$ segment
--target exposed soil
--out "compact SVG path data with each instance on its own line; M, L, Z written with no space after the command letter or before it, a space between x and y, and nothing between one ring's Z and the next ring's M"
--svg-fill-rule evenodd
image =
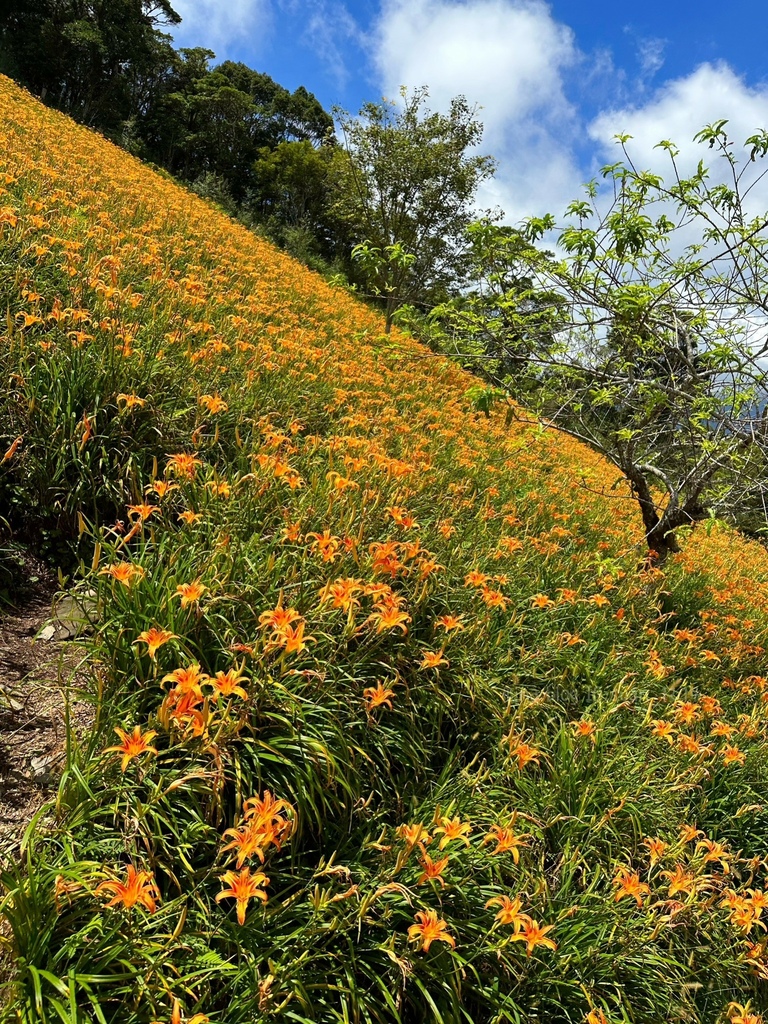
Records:
M13 590L10 606L0 606L0 861L14 855L28 822L54 790L65 759L67 702L68 696L70 725L79 733L90 722L90 707L75 699L78 689L78 668L83 655L76 644L59 639L35 639L41 631L50 635L51 629L43 630L52 613L52 604L57 588L56 578L47 567L26 553L20 567L21 585Z

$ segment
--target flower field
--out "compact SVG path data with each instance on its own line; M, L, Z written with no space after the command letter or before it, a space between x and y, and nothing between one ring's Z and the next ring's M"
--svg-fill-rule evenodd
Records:
M663 571L647 567L636 507L609 467L575 442L542 428L474 412L466 394L477 381L403 334L384 335L381 318L182 189L0 78L0 459L0 511L52 545L71 541L81 562L69 584L98 604L98 626L82 643L96 721L86 737L70 735L57 797L29 826L18 861L3 865L0 937L11 963L3 1011L8 1021L90 1024L326 1022L758 1023L768 1006L768 552L713 521L698 527Z

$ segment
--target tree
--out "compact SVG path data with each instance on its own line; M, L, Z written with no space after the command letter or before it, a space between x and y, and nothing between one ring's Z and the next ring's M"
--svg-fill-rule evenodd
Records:
M397 308L404 303L442 298L459 282L465 246L464 230L473 218L473 204L479 185L495 171L491 157L471 153L482 137L482 125L463 96L452 100L448 114L434 113L425 108L428 90L424 87L409 94L401 89L402 106L386 101L364 104L358 119L337 110L346 156L339 166L334 211L348 226L353 242L360 246L357 272L366 288L384 297L387 331Z
M157 61L167 64L169 44L160 31L161 26L178 24L181 20L168 0L7 0L0 15L0 67L21 81L48 102L87 123L112 132L135 113L137 98L134 94L138 79L153 75Z
M520 387L514 373L495 381L547 424L582 440L614 465L628 485L642 516L648 549L659 562L678 547L676 531L712 514L733 518L748 497L764 494L768 463L766 362L768 351L768 214L756 209L756 189L767 171L756 162L768 153L768 133L760 132L746 141L749 159L738 161L722 121L703 129L695 140L714 148L720 158L713 174L702 162L687 176L681 172L678 150L669 142L660 143L672 162L669 179L635 168L627 149L628 135L620 138L625 159L602 170L614 189L608 209L599 215L600 194L595 182L588 184L585 199L572 203L558 234L562 260L528 245L517 252L536 291L558 295L552 312L561 318L552 345L552 320L542 319L539 307L526 325L528 360L536 375L536 391ZM526 221L525 236L530 244L557 227L551 216Z
M262 148L253 166L253 189L248 208L276 241L295 255L311 261L314 256L331 262L341 255L340 249L345 239L343 225L333 221L331 213L331 194L334 177L334 167L340 156L340 149L329 140L325 145L315 146L309 140L280 142L274 149L267 147Z
M190 181L215 176L223 181L236 202L243 203L256 186L255 164L265 149L271 151L287 140L301 140L317 145L332 128L333 122L316 99L302 87L291 93L268 76L237 62L227 61L211 69L214 54L203 47L174 51L170 72L140 119L139 130L147 148L147 154L181 177Z
M558 291L541 291L531 275L530 263L539 253L518 229L497 224L486 218L470 225L466 231L468 245L466 288L460 295L434 307L426 317L426 335L438 330L438 348L460 358L466 368L499 384L513 385L519 395L526 389L522 378L531 372L531 354L548 352L555 345L557 332L563 327L565 299ZM535 376L530 381L531 387L539 384Z

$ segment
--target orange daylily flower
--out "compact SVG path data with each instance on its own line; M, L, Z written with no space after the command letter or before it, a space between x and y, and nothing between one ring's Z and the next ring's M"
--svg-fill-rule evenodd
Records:
M728 1016L729 1024L763 1024L763 1015L752 1013L749 1002L743 1005L734 1002L729 1004L728 1009Z
M203 464L201 460L190 454L186 453L176 453L168 456L167 471L176 476L191 480L195 478L197 468Z
M314 642L316 638L312 636L304 636L305 622L301 621L296 626L290 625L286 626L279 634L275 633L271 645L283 647L286 653L300 653L305 650L309 642Z
M162 682L174 682L174 692L179 695L190 693L202 698L201 684L209 682L209 676L201 671L199 663L193 663L188 666L176 669L164 676Z
M446 632L450 632L454 630L462 630L465 628L462 622L462 617L448 614L436 618L434 628L437 629L441 627L445 629Z
M205 407L210 414L214 415L228 410L228 404L222 399L220 395L213 395L205 394L198 397L198 402Z
M678 703L674 709L673 713L676 720L685 724L689 725L698 720L700 707L698 703L687 701Z
M121 393L116 396L117 405L121 405L126 409L131 409L135 407L142 408L147 404L147 400L134 394L127 394Z
M206 483L207 488L216 496L226 498L230 497L232 488L228 481L224 480L213 480Z
M221 697L229 697L235 695L239 696L244 700L248 700L248 693L240 684L248 678L244 675L235 667L230 669L226 672L218 671L214 677L208 679L208 683L214 688L213 699L217 700Z
M199 736L204 734L208 717L207 709L199 710L200 705L204 703L202 693L198 691L188 691L184 692L174 689L166 697L161 706L158 717L164 728L169 729L171 722L183 730L191 729L192 735Z
M554 929L554 925L549 925L542 927L534 919L524 923L520 931L510 937L512 941L526 941L526 955L530 956L536 946L541 945L553 950L557 950L557 945L551 938L547 937L547 933Z
M133 582L146 576L146 571L143 567L126 562L114 564L100 569L99 575L109 575L126 587L130 587Z
M496 841L497 847L490 854L495 855L510 852L514 863L519 865L520 855L520 848L530 845L524 840L531 838L529 834L516 835L511 827L494 825L484 838L483 845Z
M571 633L566 631L560 635L560 645L570 647L578 645L586 645L587 641L585 640L578 634Z
M710 732L710 735L718 737L730 738L734 731L733 727L727 723L719 720L716 720L712 725Z
M116 752L122 754L121 765L121 771L125 772L130 761L146 752L157 755L157 749L148 744L157 735L156 731L148 730L145 734L141 732L140 726L136 725L131 734L117 726L114 730L121 740L121 744L105 748L104 753Z
M642 906L642 897L650 893L650 889L648 885L640 881L638 873L631 870L631 868L621 866L617 868L613 883L616 888L614 895L614 900L618 901L626 896L630 896L634 898L638 907Z
M698 885L698 881L696 877L692 872L686 871L682 864L677 864L674 871L665 871L661 873L663 877L667 878L669 882L669 896L672 897L678 893L682 893L689 895L697 889Z
M129 517L136 516L142 523L152 516L155 513L159 511L159 507L146 503L128 506L128 511Z
M747 755L736 746L730 745L726 745L721 752L722 757L725 765L738 764L744 765Z
M437 818L438 824L435 830L435 834L443 833L442 837L439 843L439 850L444 849L446 845L455 840L461 840L466 846L470 845L467 837L471 832L471 825L467 822L462 822L457 816L450 819L444 816Z
M231 842L223 847L223 851L236 850L236 868L240 868L244 861L256 856L263 865L265 858L265 851L273 844L278 851L294 830L294 819L288 815L293 815L293 809L286 801L273 798L267 789L262 797L253 797L245 802L241 824L226 831L224 837L231 837Z
M175 596L181 597L181 607L185 608L191 605L197 605L199 600L208 588L199 581L194 581L191 583L179 584L176 588Z
M62 903L65 898L68 906L71 907L73 899L84 892L85 888L83 884L75 880L68 879L59 873L54 880L54 903L58 913L62 913Z
M232 842L223 848L223 852L233 849L237 850L236 867L239 869L244 861L255 855L263 864L265 860L265 852L271 844L280 850L284 841L291 835L295 824L292 818L293 808L286 801L273 798L268 789L262 797L253 797L245 802L242 822L238 827L229 829L224 833L224 837L232 836Z
M81 452L86 443L90 440L94 433L93 426L93 420L84 411L80 426L82 433L79 449Z
M523 770L530 762L540 766L540 758L543 756L542 751L524 742L513 731L505 737L503 742L508 743L509 747L510 756L517 759L517 766L519 770Z
M160 500L173 490L178 489L178 485L160 479L156 479L146 488L147 492L151 491L155 493Z
M177 635L168 630L157 627L151 627L150 629L142 632L137 638L136 642L142 642L147 644L150 659L154 659L156 653L160 646L177 637Z
M652 868L663 857L668 847L667 843L657 838L646 838L643 842L648 849L650 858L650 863Z
M757 890L750 888L746 890L750 896L750 901L755 918L760 918L762 911L768 908L768 894L761 890Z
M245 867L239 873L231 870L226 872L221 876L220 881L230 888L224 888L216 897L217 903L226 898L234 898L236 902L238 923L243 926L249 901L255 898L265 902L269 899L263 886L268 885L270 880L263 872L257 872L252 875L249 868Z
M602 1009L598 1008L592 1008L587 1014L585 1018L585 1024L609 1024L609 1021Z
M694 841L704 834L701 830L697 829L695 825L680 824L679 829L681 837L681 841L685 843Z
M681 643L693 643L697 642L699 638L699 634L694 630L680 628L676 628L671 632L675 640Z
M418 823L413 825L407 824L403 824L399 826L396 832L398 837L404 839L406 843L410 848L417 844L421 845L428 845L432 840L432 838L423 824Z
M531 599L532 607L540 609L545 609L554 606L555 602L545 594L540 593L533 596Z
M514 554L524 549L524 544L519 538L506 536L508 537L502 537L499 541L499 548L495 557L500 558L505 554L510 555Z
M359 489L359 484L353 480L345 477L335 471L329 471L326 475L326 480L333 485L334 490L341 492L347 489Z
M704 695L700 698L700 702L702 709L706 715L720 715L722 712L722 707L720 701L716 698Z
M419 667L423 669L438 668L441 666L449 666L449 661L443 655L443 650L435 652L429 651L424 652L421 662Z
M438 881L443 888L446 886L442 874L449 862L449 857L445 857L438 860L433 860L427 852L423 852L420 863L425 870L416 884L421 884L427 881Z
M744 906L745 902L744 897L731 888L725 890L719 903L720 907L726 908L733 910Z
M427 952L434 941L444 942L455 948L455 940L447 930L447 924L443 919L439 919L435 910L418 911L415 916L416 923L410 926L408 930L408 939L412 942L419 942L421 951Z
M408 628L407 623L411 622L411 616L405 612L400 610L397 604L389 602L378 607L368 618L365 622L375 624L377 633L383 632L398 628L402 630L404 634L408 632Z
M395 696L393 689L385 688L382 682L379 682L376 687L368 687L364 689L363 694L364 698L368 701L367 709L369 712L380 706L386 706L391 710L394 708L390 699Z
M498 608L504 612L511 601L500 591L487 586L483 586L480 590L482 599L487 606L491 608Z
M591 720L584 719L576 721L570 723L576 737L589 738L593 743L595 742L596 726Z
M654 650L649 650L648 659L643 663L648 669L651 675L658 679L661 679L670 674L673 670L670 666L666 666L661 660L658 651Z
M517 934L523 927L532 923L532 918L528 915L521 912L522 900L518 898L512 899L506 895L500 895L487 900L485 907L497 906L501 908L495 917L495 922L504 925L511 925Z
M757 919L752 907L745 902L733 910L729 919L733 925L741 930L746 934L750 932L754 925Z
M202 1013L197 1013L187 1018L182 1015L180 1004L178 999L174 997L171 1011L170 1024L207 1024L209 1017ZM162 1024L162 1022L157 1021L153 1021L152 1024Z
M263 864L265 860L264 848L268 845L267 838L271 840L262 829L255 829L247 825L237 828L229 829L224 832L224 838L232 836L232 841L222 848L222 852L237 850L236 863L236 868L240 869L243 863L254 855L258 857L259 861Z
M289 802L281 798L274 797L268 788L261 796L256 795L247 799L243 806L243 815L246 820L258 819L262 821L275 821L282 818L286 814L293 814L294 810Z
M282 533L283 540L287 542L295 542L301 540L301 524L297 522L295 523L290 523L283 528Z
M681 752L696 755L702 754L708 757L711 753L711 748L701 744L695 737L680 733L678 736L678 745Z
M696 850L705 850L707 851L704 857L704 864L712 862L719 862L724 874L729 873L730 869L729 861L734 855L728 852L722 844L716 841L708 839L704 839L697 843Z
M153 913L159 900L159 893L152 873L147 871L137 871L133 865L128 864L125 881L117 879L106 880L98 884L93 894L98 895L104 893L111 894L112 898L106 903L105 907L115 907L121 905L128 909L138 904Z
M332 607L348 611L352 608L356 607L360 604L355 595L363 590L362 580L351 578L336 580L325 585L320 591L320 598L323 603L332 599Z
M671 722L659 719L661 720L652 720L651 724L653 735L659 738L665 739L671 745L674 741L674 730Z
M330 530L326 529L322 534L318 533L310 533L306 534L305 539L314 541L312 548L314 552L320 554L324 562L333 562L338 555L341 542L338 537L331 535Z
M277 633L281 633L294 622L301 618L300 612L292 608L283 608L280 602L276 608L261 613L259 617L259 622L262 628L271 628Z
M23 442L23 435L18 435L4 454L1 461L4 463L12 459Z

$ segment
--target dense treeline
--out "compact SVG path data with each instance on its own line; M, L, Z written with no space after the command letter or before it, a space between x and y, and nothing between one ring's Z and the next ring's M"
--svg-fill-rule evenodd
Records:
M215 64L215 54L206 48L176 49L167 31L182 20L167 0L11 0L0 16L0 70L18 80L46 102L98 130L143 159L153 162L248 222L261 224L273 238L305 259L320 258L330 262L349 247L338 223L332 231L328 214L327 185L336 147L332 117L302 85L292 93L266 75L233 60Z
M168 0L10 0L0 15L0 72L10 75L48 103L102 133L137 156L165 170L310 266L338 274L385 310L388 330L394 314L406 301L424 310L458 293L465 279L465 230L475 215L473 203L478 184L493 171L493 160L472 152L482 136L482 125L462 96L454 100L447 115L428 111L425 87L403 97L403 107L386 101L365 104L357 118L337 109L338 133L332 116L303 85L292 93L265 74L233 60L216 64L214 52L204 47L175 49L169 32L181 19Z

